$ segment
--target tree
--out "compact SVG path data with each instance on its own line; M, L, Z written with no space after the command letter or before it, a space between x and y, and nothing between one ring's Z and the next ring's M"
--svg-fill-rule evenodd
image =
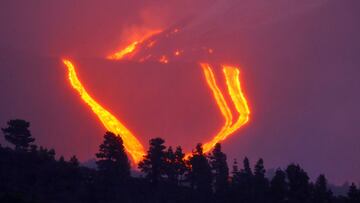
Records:
M155 185L157 185L160 180L165 173L166 169L166 154L165 150L166 148L164 144L165 142L163 139L159 138L154 138L149 141L149 149L144 157L144 159L140 162L138 166L141 171L146 174L146 177Z
M65 162L65 158L62 156L60 156L58 162L62 164L63 164L67 163Z
M354 183L353 182L349 188L348 195L348 203L359 203L360 201L360 189L359 191Z
M54 149L48 149L45 147L40 146L38 151L37 151L39 158L43 159L44 160L55 160L55 157L56 153Z
M26 151L31 143L35 141L35 139L33 138L29 129L30 125L30 123L24 120L18 119L14 119L16 120L11 120L7 122L8 126L7 128L2 128L2 130L5 136L5 139L12 144L15 145L15 150L24 150Z
M207 199L208 195L212 193L212 177L211 168L207 159L207 158L203 152L202 144L198 143L195 151L193 151L192 155L189 159L190 168L189 175L189 179L192 187L198 192L201 197Z
M80 165L79 161L75 155L74 155L70 158L69 163L73 166L78 167Z
M263 159L259 159L254 168L255 168L254 173L254 184L253 182L254 190L254 202L265 203L268 199L269 182L268 180L265 176L266 171L264 165Z
M265 175L266 171L264 167L264 164L263 159L260 158L256 164L255 165L254 170L255 168L254 173L255 177L261 178L265 178Z
M307 174L299 165L291 164L287 167L286 171L289 185L289 198L290 202L300 203L304 203L309 202L310 198L310 189L309 178Z
M243 161L243 167L240 171L239 174L239 178L238 193L240 197L241 200L245 202L254 202L254 196L253 187L254 189L253 182L254 176L252 172L252 170L250 166L250 162L248 158L246 156Z
M183 177L187 170L187 168L185 160L185 154L183 152L181 147L179 146L178 146L175 151L175 163L176 179L178 182L178 183L182 181Z
M216 193L220 194L224 194L227 190L229 185L228 178L229 180L229 169L227 163L227 159L226 155L222 152L220 143L217 143L214 148L210 156L209 156L211 167L213 171L215 184L214 185L214 186Z
M171 146L170 146L166 152L166 165L165 172L169 181L172 183L176 184L177 183L176 176L175 162L176 162L175 154Z
M96 155L97 159L96 163L100 172L107 181L111 179L115 181L127 179L130 175L130 164L123 145L123 142L120 136L116 136L116 135L110 132L106 132L104 136L104 141L99 147L99 151ZM75 159L72 160L75 161Z
M172 149L172 147L169 147L166 153L166 174L170 182L175 184L178 185L181 180L182 177L186 171L187 167L186 169L185 159L184 161L185 154L182 151L181 147L179 146L177 146L175 153Z
M243 167L245 167L241 170L241 174L242 173L249 176L250 177L254 176L253 175L250 165L250 164L249 160L246 156L243 161Z
M285 172L280 169L277 169L275 175L272 179L270 183L270 190L271 198L271 202L276 203L285 203L287 198L288 188L288 186L286 180L286 176Z
M332 199L332 194L331 190L328 189L326 177L324 175L320 175L317 179L314 186L312 197L312 202L317 203L330 203Z
M238 185L240 180L239 179L239 173L238 164L236 159L234 159L232 168L232 172L231 185Z

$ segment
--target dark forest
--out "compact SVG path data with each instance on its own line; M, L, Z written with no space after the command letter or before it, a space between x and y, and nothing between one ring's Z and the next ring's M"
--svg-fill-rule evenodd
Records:
M15 202L43 203L56 202L112 203L120 202L216 202L261 203L360 203L360 190L353 182L349 188L346 195L334 195L330 188L325 175L321 174L313 183L308 175L300 165L292 163L283 169L278 168L272 178L267 176L263 159L258 159L253 166L248 158L240 160L227 160L227 156L223 152L220 143L216 144L211 153L207 154L203 153L201 143L197 144L191 155L187 158L180 146L175 147L167 146L162 138L150 139L147 153L137 167L138 171L134 173L120 137L110 132L106 132L96 155L96 169L82 166L75 155L66 161L62 156L56 157L55 150L36 145L35 140L30 131L30 122L18 119L9 121L2 129L2 133L7 143L0 146L0 203Z

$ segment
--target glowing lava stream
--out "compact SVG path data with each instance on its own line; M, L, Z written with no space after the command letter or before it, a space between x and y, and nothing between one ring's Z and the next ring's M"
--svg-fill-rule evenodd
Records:
M142 145L138 139L114 116L93 99L87 92L81 83L77 76L75 68L73 64L70 60L64 59L63 58L63 62L66 66L68 70L68 77L70 82L72 86L80 95L82 99L87 105L91 107L92 111L97 115L99 119L107 130L117 135L121 136L122 140L123 140L125 149L130 155L135 163L137 163L142 160L145 153L145 151Z
M239 69L235 67L227 66L223 65L223 73L224 73L229 94L232 100L239 115L238 119L233 123L232 119L233 117L230 109L222 93L217 84L212 70L209 64L201 64L205 75L206 80L212 92L216 102L221 112L225 119L225 123L218 133L209 141L203 144L203 150L205 153L210 151L215 144L220 142L224 140L233 133L246 123L247 123L249 119L250 111L248 106L247 101L242 91L239 78Z
M124 48L123 48L116 52L107 56L106 58L110 60L122 60L122 59L135 51L136 51L137 46L146 40L153 36L158 34L162 32L162 30L154 30L150 31L140 39L135 40ZM152 41L151 43L153 46L154 41Z
M214 147L216 143L223 141L241 127L248 122L250 113L247 101L242 91L239 76L240 72L238 68L231 66L222 65L224 75L228 92L238 114L238 118L233 122L233 115L225 98L217 83L212 69L210 65L206 63L200 63L205 76L206 81L211 90L215 100L225 120L224 124L219 131L215 134L211 140L203 144L203 149L204 153L209 152ZM135 164L142 160L145 153L145 151L139 140L114 116L93 99L86 91L77 76L75 68L71 61L63 58L63 63L67 66L69 74L69 80L72 86L80 95L83 100L93 111L98 117L107 130L112 132L117 135L121 136L123 140L125 149L130 155ZM146 40L163 31L151 31L140 39L134 41L124 48L117 52L108 56L107 59L114 60L121 60L126 57L131 58L136 51L139 45ZM162 55L159 60L160 63L168 63L168 58L164 55ZM174 56L179 56L181 51L176 51ZM153 45L156 41L151 41L149 45ZM190 153L185 156L190 157Z

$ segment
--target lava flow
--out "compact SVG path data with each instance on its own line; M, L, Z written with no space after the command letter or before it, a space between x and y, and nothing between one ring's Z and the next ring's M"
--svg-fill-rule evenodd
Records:
M139 45L146 40L152 37L153 36L158 34L162 32L161 30L154 30L150 31L146 34L140 38L132 41L132 42L125 47L114 53L107 56L107 59L112 60L119 60L123 59L131 54L133 54L136 50L138 46ZM153 41L147 46L151 47L155 42Z
M207 142L203 143L203 151L206 153L210 151L215 145L215 144L223 141L249 121L250 112L247 101L242 91L239 76L240 72L238 68L233 66L222 65L222 68L226 83L228 93L238 115L235 120L232 112L221 90L218 85L211 65L207 63L200 63L207 83L225 121L219 131ZM72 86L80 95L84 101L93 111L98 117L107 130L112 132L122 137L126 151L130 154L135 165L142 160L145 151L139 140L126 128L124 124L94 100L86 91L77 77L75 68L71 61L64 59L63 63L67 66L69 74L69 79ZM153 31L139 39L134 41L124 48L117 52L107 57L107 59L114 60L121 60L125 58L130 59L139 52L137 49L144 48L151 48L155 42L151 37L162 32L160 31ZM157 62L166 64L169 63L169 58L165 55L161 55L159 61ZM139 61L142 62L150 59L152 57L150 54L144 57L141 57ZM181 52L177 49L174 53L174 57L180 57L183 50ZM208 49L209 54L213 54L213 49ZM171 32L171 34L179 32L177 28L177 31ZM143 42L147 44L147 46L143 46ZM185 156L187 157L192 154L189 153Z
M138 139L128 130L122 122L121 122L114 116L97 102L89 95L77 76L75 68L73 64L70 60L64 59L63 58L63 62L66 66L68 70L68 78L72 86L80 95L82 99L92 110L97 116L107 130L121 137L124 143L124 146L126 150L130 155L135 163L137 163L142 160L145 151L142 145Z
M201 64L205 75L206 80L212 92L216 102L221 112L225 119L225 123L218 133L209 141L203 144L203 148L204 152L209 152L215 144L220 142L224 140L233 133L246 123L247 123L249 119L250 111L248 106L247 101L243 93L241 88L239 76L240 72L238 68L234 67L228 66L223 65L223 72L225 76L226 84L231 99L234 104L237 111L239 115L237 120L233 124L233 117L230 109L223 95L216 82L215 77L211 68L209 64Z

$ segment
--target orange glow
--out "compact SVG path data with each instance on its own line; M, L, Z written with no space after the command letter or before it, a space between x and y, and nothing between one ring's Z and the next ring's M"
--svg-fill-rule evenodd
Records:
M161 63L167 64L169 61L167 57L168 56L162 55L159 60L160 64Z
M240 80L240 69L234 66L222 65L222 72L225 78L225 83L227 88L227 92L229 96L228 101L224 98L224 92L220 89L211 65L207 63L201 63L200 65L204 74L206 82L210 89L216 103L221 113L224 118L224 122L216 133L208 141L203 144L203 149L204 153L208 153L216 144L223 141L238 130L249 121L250 110L245 96L242 90ZM68 67L69 73L69 79L74 89L76 89L83 99L91 108L98 117L106 129L121 136L124 141L124 145L127 151L131 156L134 162L137 163L142 159L145 152L142 145L136 137L119 121L110 113L89 96L76 76L75 68L69 60L63 60L64 64ZM153 47L157 40L150 37L152 37L162 32L162 31L157 30L149 32L141 37L136 38L128 45L113 54L109 55L106 59L115 60L121 60L125 58L130 59L137 53L138 49L142 48L147 49ZM169 53L162 55L158 58L158 62L165 64L169 63L169 60L168 56L173 57L173 56L178 57L184 53L184 50L176 49L173 54ZM138 62L144 62L151 58L156 60L156 56L149 54L139 59ZM205 53L212 54L214 53L214 48L202 47L202 49ZM176 28L166 34L167 37L180 31ZM227 102L232 102L236 112L234 115ZM192 154L188 153L185 158L187 158Z
M175 56L180 56L182 52L178 50L177 49L174 53Z
M233 119L231 111L221 91L218 86L213 72L209 64L200 64L203 69L206 81L212 92L215 100L222 114L225 119L225 122L223 126L220 130L211 141L204 144L203 148L204 152L208 152L215 144L221 140L222 140L223 136L230 127L231 127L232 123L232 119Z
M139 44L139 41L134 41L136 42L133 42L129 45L123 49L119 51L114 54L108 56L107 58L111 60L120 60L122 59L127 55L133 52L138 44Z
M154 46L155 45L155 41L153 40L154 41L150 41L147 45L148 48L150 48Z
M150 31L141 37L132 41L132 42L123 48L116 52L107 56L107 59L112 60L121 60L128 56L136 51L137 47L146 40L152 37L153 36L158 34L162 32L161 30L154 30ZM150 47L154 45L156 41L152 41L146 46Z
M239 69L235 67L227 66L222 66L226 81L226 85L228 89L228 92L235 107L239 115L238 119L233 124L232 119L233 117L230 109L222 93L217 84L213 73L211 68L209 64L201 64L205 75L206 80L212 92L216 102L221 112L225 119L225 123L224 124L211 140L203 144L203 149L205 153L210 151L216 144L224 140L233 133L246 123L248 122L249 118L250 111L248 106L247 101L242 91L239 78Z
M92 110L97 116L107 130L112 132L117 135L121 136L123 140L125 149L130 155L135 164L142 160L145 151L142 145L138 139L128 130L122 122L121 122L114 116L97 102L89 95L78 78L76 72L75 68L73 64L70 60L62 59L63 63L64 63L68 70L68 78L71 85L79 94L81 98Z

